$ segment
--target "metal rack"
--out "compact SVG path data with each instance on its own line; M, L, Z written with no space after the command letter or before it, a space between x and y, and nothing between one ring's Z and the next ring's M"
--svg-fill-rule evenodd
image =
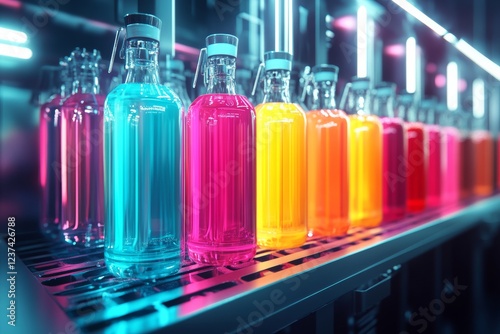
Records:
M500 194L488 198L477 199L424 212L401 221L370 229L352 228L346 237L320 238L309 239L302 247L278 251L260 250L253 261L238 266L219 268L186 263L177 274L154 282L116 279L105 268L102 248L88 249L53 243L36 234L18 234L16 246L17 260L19 332L73 333L79 331L86 333L157 332L180 333L246 333L275 332L314 312L317 332L333 332L333 301L351 292L356 312L367 317L376 305L390 293L391 276L400 269L400 265L458 236L480 224L486 224L493 231L500 226ZM6 243L2 240L0 247L5 249Z

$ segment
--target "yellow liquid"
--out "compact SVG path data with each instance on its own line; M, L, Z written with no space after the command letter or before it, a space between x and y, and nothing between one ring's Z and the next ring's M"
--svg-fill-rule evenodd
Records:
M305 114L297 105L289 103L264 103L256 107L257 186L257 242L259 246L266 248L280 249L298 247L304 243L307 235L306 211L307 191L306 180L307 176L306 147L306 127Z
M350 115L350 144L349 157L350 161L349 186L349 213L351 226L366 227L374 227L380 225L382 218L382 130L380 121L377 116L370 115L366 116L356 115Z

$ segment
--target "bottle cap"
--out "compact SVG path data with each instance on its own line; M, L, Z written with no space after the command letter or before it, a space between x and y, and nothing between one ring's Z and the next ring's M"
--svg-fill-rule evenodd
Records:
M209 57L217 55L226 55L234 57L237 57L238 37L228 34L213 34L206 37L207 55Z
M266 71L275 70L286 70L291 71L291 67L293 57L290 53L281 51L269 51L264 54L265 68Z
M159 18L151 14L137 13L125 15L124 19L126 28L126 39L135 38L145 38L152 39L158 41L160 40L160 31L162 22Z
M365 78L353 77L351 83L351 89L356 90L365 90L369 89L370 80L367 78Z
M323 64L312 67L312 71L313 75L316 82L325 81L332 81L336 82L338 81L338 77L339 67L338 67L334 65Z
M383 97L385 97L390 96L394 94L396 90L396 86L394 83L388 82L381 82L381 83L377 85L376 84L375 91L376 96Z

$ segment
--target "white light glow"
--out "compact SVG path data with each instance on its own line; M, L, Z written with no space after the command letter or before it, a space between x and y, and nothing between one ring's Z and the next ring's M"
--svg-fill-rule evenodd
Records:
M368 47L367 38L368 40L367 31L367 11L365 6L360 6L357 13L357 76L361 78L367 76L367 57Z
M415 93L416 89L416 74L417 70L416 57L416 41L414 37L409 37L406 42L406 89L408 93Z
M9 42L22 44L27 42L28 38L27 35L23 32L15 30L8 29L6 28L0 27L0 40L6 41Z
M281 31L281 24L280 5L280 0L275 0L275 51L280 51L281 39L280 33Z
M482 54L469 44L462 39L460 39L454 46L462 53L474 62L480 67L490 74L498 80L500 80L500 66L495 63Z
M292 54L293 54L293 49L294 45L293 40L294 36L293 21L293 8L294 8L293 4L293 0L288 0L288 12L284 14L288 16L288 32L289 30L288 39L288 52Z
M15 58L26 59L30 59L32 56L32 50L28 48L24 47L6 44L0 43L0 56L6 56Z
M446 82L447 86L447 105L448 109L453 111L458 109L458 65L454 62L450 62L447 66L447 78Z
M473 93L473 116L477 118L481 118L484 116L485 112L485 85L484 80L478 78L473 81L473 85L472 89Z
M456 36L450 33L446 33L443 37L443 39L447 41L452 44L453 44L458 40Z
M447 30L429 17L409 2L405 0L391 0L411 15L427 26L437 34L440 36L444 36L447 32Z

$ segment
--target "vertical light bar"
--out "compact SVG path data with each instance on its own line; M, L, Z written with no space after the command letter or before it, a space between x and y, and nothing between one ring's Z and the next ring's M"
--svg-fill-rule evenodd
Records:
M275 0L275 51L280 51L281 41L281 24L280 1L282 0Z
M284 0L283 3L283 27L284 31L283 38L283 42L284 46L283 51L289 51L289 41L288 37L290 33L289 28L289 14L288 16L289 8L289 2L288 0Z
M485 84L483 79L479 78L478 78L473 81L473 85L472 89L473 93L473 116L477 118L481 118L484 117L485 111Z
M458 68L457 63L453 62L449 62L447 66L447 105L448 109L453 111L458 109Z
M357 13L357 77L367 77L367 16L366 6L360 6Z
M288 10L285 15L288 16L288 50L286 50L292 54L293 54L294 46L293 40L294 36L294 31L293 26L294 28L293 19L293 0L287 0L288 6Z
M414 37L409 37L406 41L406 89L408 93L416 93L416 75L417 71L416 54L416 41Z

